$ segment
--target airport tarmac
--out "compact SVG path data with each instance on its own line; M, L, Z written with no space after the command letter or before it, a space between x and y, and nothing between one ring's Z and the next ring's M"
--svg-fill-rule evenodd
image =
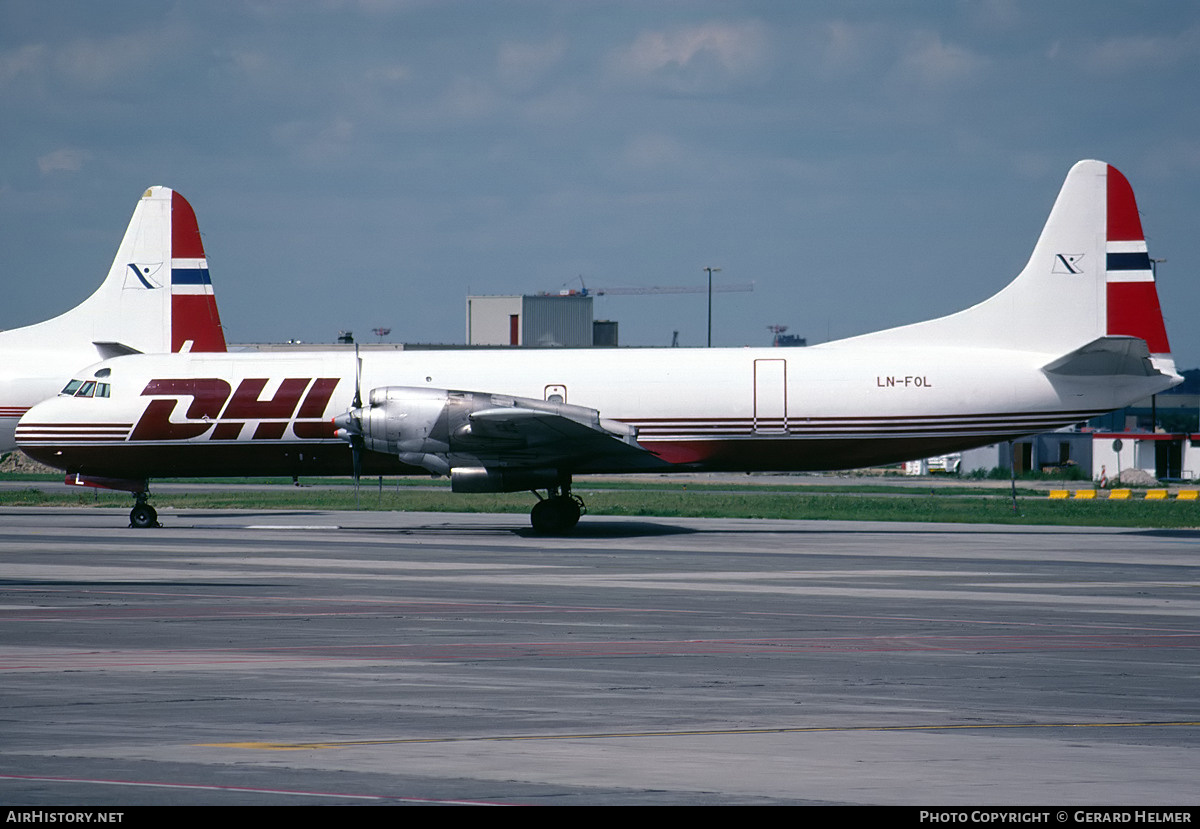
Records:
M1200 804L1200 531L1139 530L703 519L585 518L571 539L534 538L525 515L161 510L161 530L126 530L125 509L0 508L0 800L7 808L160 804L807 804L1185 806Z

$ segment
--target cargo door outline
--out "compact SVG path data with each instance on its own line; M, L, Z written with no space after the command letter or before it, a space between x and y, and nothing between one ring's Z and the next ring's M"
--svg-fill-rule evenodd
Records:
M755 359L753 369L754 388L753 425L753 432L757 434L769 433L784 434L788 431L786 359Z

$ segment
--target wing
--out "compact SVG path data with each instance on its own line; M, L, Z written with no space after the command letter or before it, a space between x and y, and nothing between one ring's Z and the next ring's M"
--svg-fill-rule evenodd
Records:
M635 466L654 461L654 456L636 442L636 428L620 422L602 419L596 410L560 405L556 411L518 405L480 410L469 414L467 428L457 435L461 450L473 455L487 467L538 466L567 467L582 471L589 466Z
M526 489L528 480L556 479L571 473L643 470L670 466L639 444L635 427L601 417L597 410L563 403L489 393L414 387L392 386L372 389L366 406L355 408L335 420L343 439L362 438L365 449L396 455L402 462L457 479L486 472L505 472L515 489Z

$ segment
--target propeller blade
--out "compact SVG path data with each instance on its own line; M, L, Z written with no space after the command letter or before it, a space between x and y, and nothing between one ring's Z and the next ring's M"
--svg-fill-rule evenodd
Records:
M361 390L361 381L362 361L359 352L359 347L357 343L355 345L355 360L356 364L355 379L355 391L353 403L353 408L357 409L361 409L362 405Z
M356 511L360 506L359 494L361 471L361 455L363 444L363 438L359 435L355 435L351 438L352 464L352 469L356 502Z
M362 361L359 350L359 345L355 342L355 388L352 408L347 417L349 428L347 429L352 455L352 470L356 502L356 510L360 508L360 493L361 457L365 442L362 435L362 408L361 385Z

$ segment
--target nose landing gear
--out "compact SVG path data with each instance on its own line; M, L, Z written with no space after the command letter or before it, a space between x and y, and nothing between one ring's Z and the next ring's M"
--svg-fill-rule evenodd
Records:
M130 513L130 527L141 529L162 527L157 518L157 514L155 509L147 503L149 496L149 491L134 492L136 502Z

